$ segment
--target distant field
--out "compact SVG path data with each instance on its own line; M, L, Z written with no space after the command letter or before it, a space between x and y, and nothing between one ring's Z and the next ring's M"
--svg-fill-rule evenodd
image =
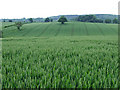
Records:
M58 23L52 22L54 23L38 23L26 24L23 26L21 31L19 31L14 27L10 27L6 29L3 29L2 50L2 84L3 88L27 88L25 87L32 88L39 87L44 88L48 88L52 87L54 88L58 87L65 88L91 88L89 87L98 88L117 88L119 80L118 76L118 26L115 24L103 24L93 23L73 22L69 22L64 25ZM6 25L11 23L5 23Z
M56 23L52 22L54 23L37 23L27 24L23 25L21 32L20 30L19 32L15 26L4 29L3 30L4 33L3 34L4 37L24 37L22 36L29 37L43 37L60 36L96 36L94 35L104 36L117 35L118 33L118 28L117 24L105 24L95 23L91 23L75 22L69 22L64 24L66 25L61 25L60 23ZM7 25L5 24L7 23L3 23L3 26Z

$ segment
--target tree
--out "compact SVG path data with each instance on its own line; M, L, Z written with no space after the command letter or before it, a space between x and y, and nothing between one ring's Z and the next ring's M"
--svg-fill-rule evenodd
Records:
M50 20L51 19L47 18L46 17L45 22L50 22Z
M31 18L28 19L32 24L33 20L32 18Z
M118 23L118 19L116 17L114 20L113 18L113 23Z
M61 24L64 24L64 22L68 22L67 21L66 17L62 16L61 16L58 21L59 22L61 22Z
M51 22L53 22L53 19L50 19Z
M5 22L5 19L3 19L3 22Z
M12 20L9 20L9 22L12 22Z
M82 17L84 16L79 16L75 19L78 21L82 21Z
M21 26L22 27L23 24L20 22L15 22L15 26L16 26L19 31Z
M100 19L97 19L95 15L81 15L76 18L77 21L86 22L90 22L95 23L93 22L98 22L102 23L104 21Z
M101 19L96 19L95 22L98 23L103 23L103 20Z
M105 23L111 23L111 19L107 19L106 18Z

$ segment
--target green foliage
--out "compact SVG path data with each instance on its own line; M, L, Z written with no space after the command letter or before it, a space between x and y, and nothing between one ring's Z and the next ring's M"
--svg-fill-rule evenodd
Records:
M15 22L15 25L19 31L20 30L20 26L21 28L23 24L21 23L23 22Z
M42 38L36 38L32 37L34 38L8 38L1 40L3 41L2 60L2 84L3 88L56 88L91 88L89 87L98 88L117 88L118 86L118 41L116 40L111 40L114 38L112 37L108 39L104 37L64 37L46 38L48 37Z
M77 16L76 21L87 22L92 22L103 23L103 20L101 19L97 19L95 15L83 15L78 17Z
M5 19L3 19L3 22L5 22Z
M6 28L11 27L16 25L14 24L10 25L7 25L3 27Z
M106 18L105 23L111 23L111 19L107 19Z
M93 14L95 15L97 19L104 20L109 18L109 19L113 20L114 18L118 18L118 15L106 14ZM69 21L74 21L75 19L76 18L80 16L84 16L82 15L64 15L67 19ZM52 16L51 19L52 17L54 21L58 20L60 16Z
M9 20L9 22L12 22L12 20Z
M61 24L65 24L63 23L68 21L67 20L65 16L61 16L58 21L59 22L61 22Z
M31 18L28 19L32 24L33 20L32 18Z
M118 19L116 17L113 21L113 23L119 24L118 23Z
M50 19L51 22L53 22L53 19Z
M106 14L95 14L96 17L103 20L108 19L108 18L112 20L115 18L118 18L118 15Z
M118 75L119 77L118 70L118 39L118 26L115 24L90 23L78 22L68 22L64 25L54 22L53 23L49 22L50 23L30 23L23 26L24 30L20 32L15 27L3 28L3 34L5 38L2 39L2 87L5 88L61 88L91 88L89 87L98 88L117 88L119 84L117 83L119 82ZM2 27L13 24L15 23L9 23L5 22Z
M51 19L47 18L46 17L45 22L50 22L50 20Z
M22 28L23 23L21 22L15 22L14 24L6 25L5 26L3 22L3 26L4 28L2 29L7 28L9 27L11 29L10 27L16 26L19 31L21 26Z

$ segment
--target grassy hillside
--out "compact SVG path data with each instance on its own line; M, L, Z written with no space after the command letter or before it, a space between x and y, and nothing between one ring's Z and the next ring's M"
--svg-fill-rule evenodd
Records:
M32 23L23 25L21 32L20 30L19 32L15 26L3 29L3 37L24 37L22 36L27 37L43 37L64 36L97 36L95 35L100 36L109 36L113 35L111 36L117 35L118 32L118 28L117 24L105 24L95 23L91 23L75 22L68 22L63 25L59 24L61 23L51 22L53 23ZM7 23L3 23L3 26L7 25L5 24ZM8 24L10 24L9 22Z
M54 23L35 23L27 24L23 25L21 32L17 30L16 27L11 27L3 29L2 50L2 74L0 74L0 82L2 76L2 87L5 88L117 88L119 84L118 63L118 37L117 39L118 28L116 24L105 24L91 23L73 22L69 22L62 26L60 23L52 22ZM14 23L3 23L3 26L12 24Z

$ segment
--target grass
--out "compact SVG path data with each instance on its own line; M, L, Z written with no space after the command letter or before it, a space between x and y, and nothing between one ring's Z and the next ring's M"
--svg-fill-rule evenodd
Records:
M117 88L119 80L118 76L118 46L117 25L101 24L95 23L69 22L64 25L57 23L40 23L26 24L22 27L22 31L18 31L15 27L8 28L3 30L4 37L2 40L2 87L5 88L37 88L64 88L92 88Z
M66 25L62 25L59 23L54 22L50 23L37 23L27 24L23 25L22 30L20 31L18 31L16 27L12 26L14 27L8 27L10 28L3 29L3 37L24 37L22 36L27 37L46 37L63 36L98 36L96 35L101 36L110 36L117 35L118 31L118 27L116 23L116 25L106 24L92 23L91 25L91 23L75 22L68 22L64 24ZM6 24L6 22L4 26L4 22L3 25L4 27Z

